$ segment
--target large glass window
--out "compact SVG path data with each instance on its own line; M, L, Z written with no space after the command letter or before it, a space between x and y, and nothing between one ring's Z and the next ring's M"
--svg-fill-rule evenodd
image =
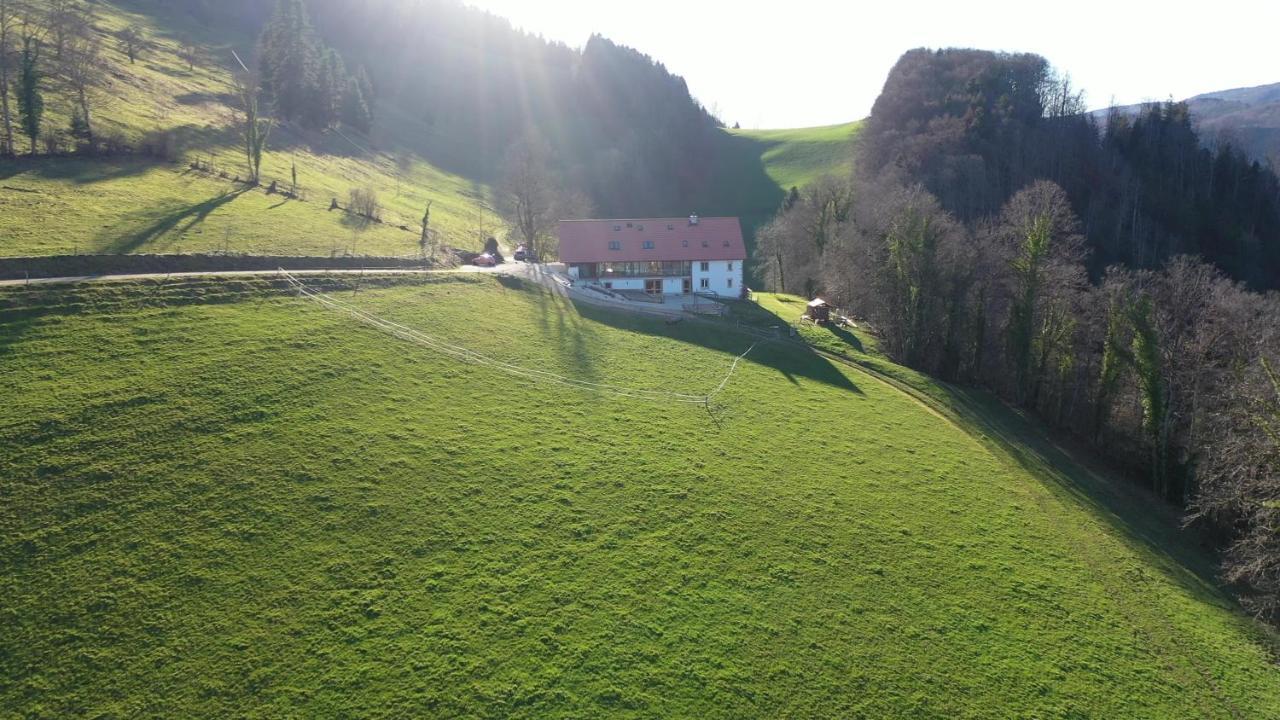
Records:
M691 263L687 261L668 261L666 262L614 262L598 264L600 277L674 277L687 276L691 274Z

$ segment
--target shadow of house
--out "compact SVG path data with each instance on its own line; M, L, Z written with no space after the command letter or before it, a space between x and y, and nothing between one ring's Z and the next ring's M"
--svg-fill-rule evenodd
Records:
M774 342L726 323L708 320L688 320L670 326L663 319L616 310L586 303L574 303L579 315L585 319L615 328L673 340L717 351L733 357L740 355L755 343L759 343L744 361L776 370L794 384L801 378L860 394L862 390L833 363L802 344L783 341Z

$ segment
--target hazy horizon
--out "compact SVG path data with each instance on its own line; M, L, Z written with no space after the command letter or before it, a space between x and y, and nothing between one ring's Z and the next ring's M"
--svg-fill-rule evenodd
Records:
M960 6L934 2L866 10L814 0L795 0L782 12L761 6L715 0L697 3L654 0L641 6L630 2L570 0L465 0L528 31L580 48L594 32L650 55L687 80L692 93L725 122L755 128L807 127L848 122L867 116L889 70L903 52L916 47L971 47L1042 54L1086 91L1089 108L1191 97L1201 93L1280 82L1280 68L1273 49L1280 21L1280 3L1223 0L1209 18L1098 0L1083 0L1061 14L1050 29L1023 4L1006 0L980 0Z

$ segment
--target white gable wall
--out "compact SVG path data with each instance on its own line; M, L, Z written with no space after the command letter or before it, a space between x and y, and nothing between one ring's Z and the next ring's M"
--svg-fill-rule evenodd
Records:
M704 262L696 261L692 262L693 290L697 293L713 293L723 296L736 297L740 295L742 287L742 261L706 261L707 270L703 270ZM707 286L702 285L705 279Z

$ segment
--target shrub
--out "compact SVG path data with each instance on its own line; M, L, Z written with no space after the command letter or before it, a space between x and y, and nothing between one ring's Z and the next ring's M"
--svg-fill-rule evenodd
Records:
M349 199L348 210L354 214L376 221L380 221L381 208L376 191L368 188L354 188L349 191Z

